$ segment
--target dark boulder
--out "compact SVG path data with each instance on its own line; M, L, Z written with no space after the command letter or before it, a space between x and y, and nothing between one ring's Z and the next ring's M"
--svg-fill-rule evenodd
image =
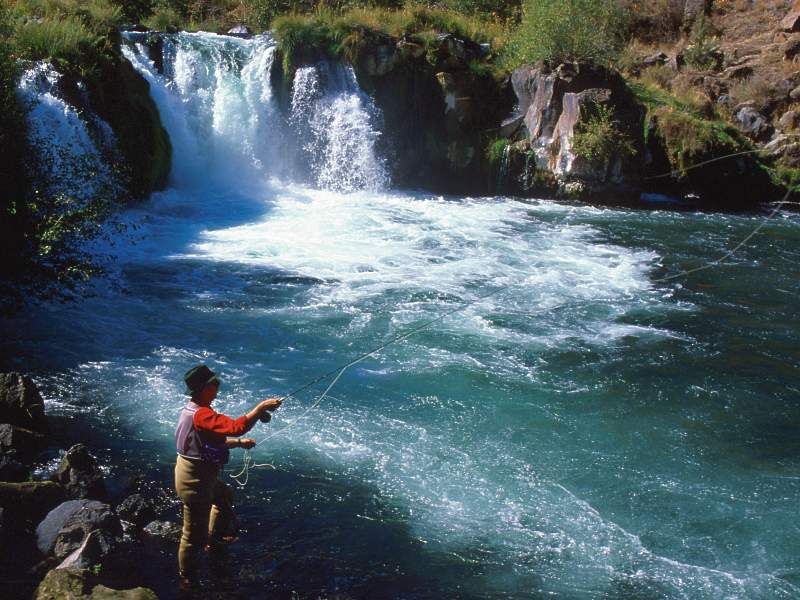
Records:
M24 428L3 423L5 424L0 424L0 449L4 452L14 451L17 455L31 457L45 445L46 439L43 434Z
M0 456L0 481L11 482L21 482L26 481L29 475L30 471L27 467L15 459L12 455L5 454Z
M480 59L484 52L480 45L466 38L460 38L450 34L438 34L436 42L436 58L437 62L436 67L437 70L457 70L466 69L470 62Z
M134 589L118 590L110 588L103 585L97 585L92 589L92 593L88 596L88 600L158 600L158 598L152 590L142 587L132 588Z
M47 425L44 408L44 402L34 382L28 377L16 372L0 373L0 422L37 431L46 431Z
M88 571L80 569L55 569L48 572L37 588L34 598L34 600L76 600L84 598L88 589L88 581L89 575Z
M164 40L163 35L156 33L152 33L145 38L144 45L147 49L147 54L152 61L156 70L160 75L164 75Z
M107 499L107 492L104 480L95 458L83 444L77 444L69 449L62 458L58 467L51 479L64 486L69 497L76 499L83 499L88 498L102 500Z
M15 521L28 520L37 521L55 507L64 501L65 495L64 488L57 483L46 481L35 481L18 483L0 482L0 504Z
M387 74L394 69L402 58L402 54L397 45L387 41L387 43L370 45L369 47L360 53L358 58L359 68L363 73L371 77L381 77Z
M176 542L179 541L182 533L181 525L170 521L152 521L144 527L143 531L150 536L172 542Z
M138 527L143 527L154 520L157 515L156 510L152 502L147 499L140 494L133 494L120 503L117 509L118 515L124 520L134 524Z
M89 568L103 563L104 559L109 556L116 545L116 539L108 533L101 530L94 530L85 536L79 547L74 550L64 558L57 568L59 569L70 568Z
M73 500L62 503L52 510L36 528L37 546L41 553L47 555L51 553L60 558L64 558L80 547L87 535L94 531L101 531L107 539L115 539L122 536L122 528L119 518L109 505L94 500Z
M117 139L125 164L130 170L129 187L133 197L144 197L166 185L171 166L172 148L167 132L162 125L158 110L150 94L149 84L128 61L121 57L117 57L112 61L104 61L99 64L96 76L86 81L91 108L110 125Z

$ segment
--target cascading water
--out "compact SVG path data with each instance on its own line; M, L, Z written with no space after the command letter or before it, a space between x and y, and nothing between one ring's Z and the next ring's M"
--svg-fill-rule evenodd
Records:
M148 81L174 148L172 186L126 216L142 225L142 242L119 250L119 285L77 304L50 308L0 336L41 383L51 413L85 413L112 456L169 488L173 426L182 398L181 374L200 361L222 372L220 410L238 415L264 395L281 394L374 346L377 341L502 286L509 288L347 372L321 408L257 449L275 471L255 471L237 503L247 531L212 576L211 593L282 597L449 598L799 598L800 566L794 522L798 492L797 439L774 425L777 414L786 422L799 422L795 378L798 314L786 301L800 296L800 273L791 247L800 243L798 218L785 215L768 228L776 241L755 237L738 260L669 286L652 282L651 274L712 260L754 228L760 218L603 209L499 198L448 198L386 190L386 170L375 150L380 118L346 66L322 62L296 71L288 107L280 107L269 82L276 49L269 35L246 40L208 34L165 35L162 74L143 34L125 34L124 54ZM174 592L173 555L147 557L146 582L167 598ZM286 402L271 425L277 428L301 415L314 399L312 393Z
M50 63L40 62L23 72L18 85L17 95L26 112L29 144L36 149L37 161L32 167L32 176L43 184L49 194L61 196L79 204L90 200L99 192L119 189L117 179L109 164L109 160L117 157L116 140L108 124L86 108L79 110L67 101L59 89L59 84L62 76ZM83 92L79 82L78 91Z
M352 191L362 189L381 189L389 183L385 165L377 156L375 146L379 133L377 123L380 119L380 115L369 98L359 89L352 67L329 61L324 61L312 66L301 67L297 71L293 80L291 107L291 120L300 136L304 153L308 156L311 167L312 181L322 188L343 191Z
M271 85L271 72L276 50L274 41L267 34L248 40L203 33L163 35L163 74L159 74L150 55L145 34L127 33L124 54L155 88L153 94L175 148L174 183L182 185L206 181L209 173L219 182L236 182L255 177L274 177L312 184L320 188L347 191L384 188L388 181L385 166L375 151L380 115L369 98L358 88L352 68L326 61L298 69L293 82L288 117L284 117L275 100Z

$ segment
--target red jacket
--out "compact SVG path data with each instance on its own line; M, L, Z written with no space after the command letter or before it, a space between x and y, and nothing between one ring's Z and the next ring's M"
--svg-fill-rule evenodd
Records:
M207 432L211 432L225 436L237 437L243 435L247 430L247 424L245 415L235 419L222 414L218 413L209 407L202 406L194 413L193 422L194 426L199 430Z

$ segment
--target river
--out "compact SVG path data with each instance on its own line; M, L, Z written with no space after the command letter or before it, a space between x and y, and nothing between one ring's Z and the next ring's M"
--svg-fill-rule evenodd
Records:
M184 401L182 375L200 361L221 373L219 410L238 415L262 397L282 394L370 350L389 337L460 306L464 309L347 370L319 407L306 413L330 379L286 401L270 425L257 425L255 460L272 466L252 469L247 487L236 491L244 535L209 575L208 590L251 597L472 598L800 598L800 217L780 210L733 258L711 268L666 281L657 280L706 264L724 254L764 221L766 214L735 215L611 208L505 197L449 197L392 188L378 152L381 116L342 65L322 64L297 72L288 117L277 112L265 68L275 55L271 39L238 40L205 34L178 34L166 45L164 74L158 74L136 34L127 34L126 55L148 80L176 152L170 187L120 216L132 231L107 250L118 256L87 297L75 303L41 305L3 323L3 367L30 372L42 388L48 410L75 439L87 439L122 472L144 472L155 484L170 488L175 418ZM175 555L153 551L147 582L163 598L175 597ZM240 469L236 451L224 477ZM163 516L176 520L179 506L172 503Z

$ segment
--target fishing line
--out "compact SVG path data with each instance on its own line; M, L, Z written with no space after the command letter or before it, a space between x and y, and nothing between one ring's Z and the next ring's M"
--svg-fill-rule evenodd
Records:
M475 299L443 313L407 331L392 337L373 349L365 352L349 362L325 373L294 389L280 398L282 402L326 379L335 375L332 381L310 406L298 417L281 429L273 432L255 443L255 447L272 438L283 433L294 425L319 406L347 369L365 360L391 345L402 341L455 314L509 289L513 284L509 283ZM656 279L651 283L660 283L677 279L684 276L716 267L732 256L764 228L769 221L787 204L798 204L787 201L793 190L789 188L781 201L775 203L775 208L761 220L759 224L733 248L718 258L700 266ZM245 487L249 479L249 469L260 467L276 467L268 463L258 464L253 461L251 449L245 449L242 468L238 473L229 475L240 487ZM568 306L572 307L595 302L595 299L581 302L566 303L531 313L531 315L542 314ZM712 162L759 151L748 151L728 155L687 167L684 171L700 168ZM561 221L565 221L578 206L574 205Z

